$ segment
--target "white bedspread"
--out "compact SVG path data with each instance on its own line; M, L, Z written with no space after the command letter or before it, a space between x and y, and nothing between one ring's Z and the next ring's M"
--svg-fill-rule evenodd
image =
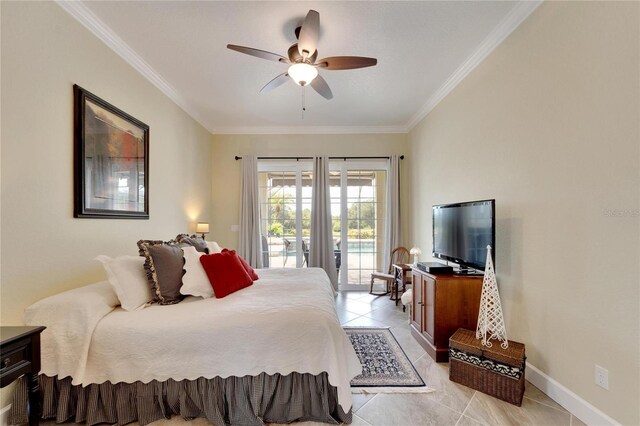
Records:
M42 372L47 375L72 376L74 384L111 383L175 379L175 380L250 375L299 372L316 375L327 371L330 384L338 388L338 400L345 412L351 408L350 380L361 372L361 365L347 336L340 326L335 307L333 291L326 275L321 269L307 268L303 269L277 269L257 270L260 279L251 286L221 299L188 298L176 305L162 306L154 305L141 310L128 312L116 307L111 313L96 309L94 318L89 318L81 325L76 319L65 321L65 312L54 313L55 309L44 309L50 317L45 324L44 317L30 306L27 317L27 324L44 324L56 329L43 335ZM74 332L75 344L68 339L61 339L63 326Z

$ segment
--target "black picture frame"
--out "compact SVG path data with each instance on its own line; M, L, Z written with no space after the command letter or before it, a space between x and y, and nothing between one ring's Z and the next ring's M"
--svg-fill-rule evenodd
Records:
M149 219L149 126L78 85L74 86L74 218L126 219Z

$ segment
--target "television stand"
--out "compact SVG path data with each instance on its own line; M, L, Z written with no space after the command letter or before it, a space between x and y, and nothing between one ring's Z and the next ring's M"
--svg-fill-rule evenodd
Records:
M411 333L418 342L436 362L444 362L448 361L449 339L458 328L476 330L483 281L481 277L465 275L429 273L416 268L412 268L413 297L411 311Z

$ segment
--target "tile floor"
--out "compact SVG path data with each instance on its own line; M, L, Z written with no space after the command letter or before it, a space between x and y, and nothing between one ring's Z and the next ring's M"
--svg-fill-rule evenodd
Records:
M388 426L392 425L411 426L434 425L440 426L517 425L566 426L578 426L584 424L527 381L522 407L518 407L449 381L448 376L448 364L434 362L411 335L408 323L408 314L387 297L374 297L365 292L345 292L338 295L336 301L339 319L344 326L366 326L389 327L427 385L436 391L426 394L397 394L353 395L353 426ZM187 422L176 416L171 419L154 422L153 426L173 426L184 424L190 426L211 426L205 418ZM295 426L327 426L323 423L300 422ZM53 426L55 422L43 422L49 426Z
M435 363L411 335L408 323L408 313L402 312L402 307L396 305L386 297L376 297L364 292L343 292L337 297L336 302L341 323L345 326L388 326L427 385L436 391L428 394L396 394L354 395L354 426L419 425L471 425L542 425L546 426L559 425L574 426L584 424L527 381L522 407L518 407L449 381L448 376L448 363Z

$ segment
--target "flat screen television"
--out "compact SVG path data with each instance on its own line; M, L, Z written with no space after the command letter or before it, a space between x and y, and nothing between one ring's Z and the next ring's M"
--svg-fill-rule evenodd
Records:
M486 263L487 245L491 245L493 258L495 264L495 199L439 205L433 205L433 248L432 253L433 257L453 262L459 264L462 270L469 268L484 271Z

